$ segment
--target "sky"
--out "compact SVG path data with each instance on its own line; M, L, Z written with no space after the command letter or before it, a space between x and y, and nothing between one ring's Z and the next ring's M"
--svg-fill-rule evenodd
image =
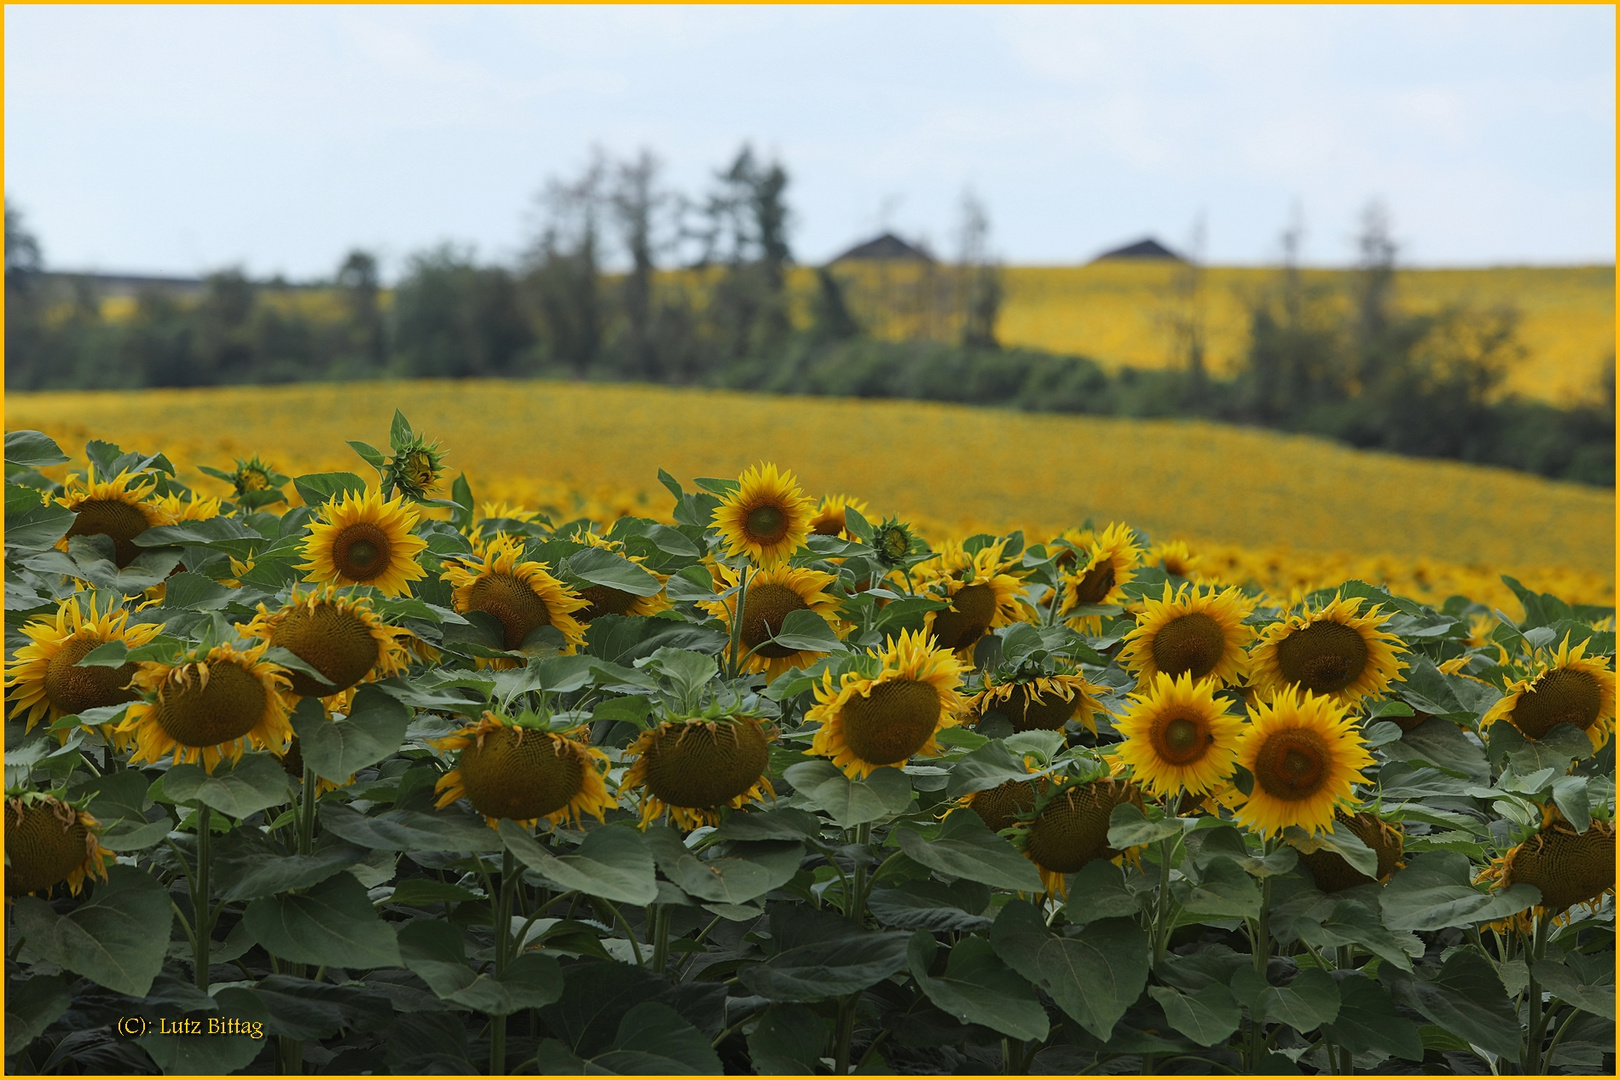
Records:
M1011 264L1074 264L1149 234L1178 249L1192 248L1202 222L1203 258L1214 265L1275 262L1283 228L1299 213L1307 264L1349 263L1362 210L1375 198L1387 206L1402 263L1420 266L1613 263L1615 250L1615 10L1611 7L942 7L75 7L46 5L5 9L5 196L41 242L48 268L190 275L230 266L299 281L330 276L350 248L374 250L391 278L413 253L446 241L471 246L481 260L514 261L537 226L535 195L549 178L577 176L597 146L613 160L652 150L670 187L698 198L745 141L787 169L793 256L816 264L885 228L951 254L966 190L988 208L993 252Z

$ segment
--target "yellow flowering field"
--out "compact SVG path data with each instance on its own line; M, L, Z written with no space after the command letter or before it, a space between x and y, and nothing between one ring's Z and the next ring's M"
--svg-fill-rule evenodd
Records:
M671 500L655 477L661 466L686 483L696 476L728 476L763 458L795 470L811 492L850 494L868 501L874 513L907 516L933 539L1020 528L1042 540L1084 519L1128 522L1160 540L1184 539L1226 577L1251 579L1280 594L1357 576L1436 604L1452 593L1464 593L1513 613L1520 609L1498 573L1577 602L1614 603L1615 498L1611 493L1506 471L1356 451L1310 438L1194 422L1030 415L931 403L793 398L704 390L550 382L467 381L10 395L6 427L39 429L77 456L88 438L108 439L128 448L162 448L184 469L195 463L230 469L233 458L260 454L287 473L361 469L360 459L340 452L347 438L383 442L395 407L448 447L450 470L466 472L476 497L608 519L630 512L667 520ZM225 494L219 480L182 473L203 492Z

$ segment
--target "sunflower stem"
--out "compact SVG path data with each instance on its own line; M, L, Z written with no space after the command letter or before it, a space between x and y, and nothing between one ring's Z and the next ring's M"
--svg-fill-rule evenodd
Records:
M1171 926L1169 887L1172 855L1175 841L1171 838L1160 839L1160 864L1159 887L1154 920L1154 947L1153 962L1155 966L1162 963L1167 952Z
M861 991L856 992L838 1000L834 1066L832 1072L836 1075L847 1075L849 1071L851 1045L858 1003Z
M303 784L298 825L297 846L297 854L308 855L312 852L318 777L312 767L306 764L304 770Z
M739 589L736 599L736 605L731 622L731 637L730 660L728 667L728 676L734 679L739 676L743 659L742 654L742 620L745 607L747 590L750 578L751 565L746 565L741 569Z
M1521 1071L1527 1074L1542 1073L1542 1046L1550 1013L1543 1013L1542 989L1535 976L1535 963L1544 959L1550 916L1535 918L1535 925L1527 945L1527 965L1528 976L1526 991L1529 1013L1524 1050L1521 1056Z
M666 967L670 917L668 905L657 903L652 905L653 919L654 948L652 960L653 972L660 974L664 973Z
M515 888L521 876L516 873L515 860L510 850L504 850L496 913L495 954L495 976L498 981L505 976L514 943L511 936L511 910ZM504 1075L506 1070L506 1015L491 1016L490 1075Z
M198 843L197 872L193 882L193 910L196 923L193 941L195 978L198 989L204 994L208 993L212 920L209 885L211 862L211 810L207 803L199 802L197 813Z

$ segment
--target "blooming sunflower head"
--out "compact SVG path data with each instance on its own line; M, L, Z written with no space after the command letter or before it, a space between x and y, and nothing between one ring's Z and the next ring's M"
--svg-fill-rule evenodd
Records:
M1353 784L1362 779L1361 770L1374 763L1346 707L1334 699L1286 687L1250 709L1251 723L1242 731L1237 748L1237 760L1253 777L1253 790L1235 811L1236 820L1259 835L1270 836L1294 825L1310 832L1331 829L1336 806L1353 802Z
M1398 637L1381 629L1389 616L1380 616L1376 604L1364 615L1358 614L1363 598L1338 596L1317 611L1305 605L1301 612L1265 629L1250 656L1250 679L1262 697L1281 687L1294 687L1314 695L1328 696L1347 705L1384 693L1406 665L1397 655L1407 650Z
M562 733L549 732L542 720L528 713L513 719L487 710L479 721L433 743L439 750L458 750L457 766L437 781L437 807L441 809L464 797L493 829L505 818L532 828L542 817L555 824L578 821L587 812L601 820L618 802L608 794L604 778L609 759L602 751L586 744L590 727L584 725Z
M751 801L776 797L766 772L769 764L768 744L770 736L757 718L741 717L693 718L668 721L643 733L626 751L635 758L622 782L621 789L640 789L640 817L643 828L665 815L683 830L718 824L721 807L739 808Z
M1127 802L1140 808L1144 801L1137 785L1111 776L1085 781L1053 779L1051 786L1040 794L1020 841L1022 852L1038 866L1047 893L1066 895L1065 876L1078 871L1095 859L1119 859L1124 853L1109 846L1108 836L1112 811Z
M91 709L136 701L140 695L130 684L138 672L135 664L129 662L117 667L79 666L79 661L104 643L121 640L130 649L149 643L162 630L162 623L128 625L129 611L108 606L108 611L98 612L96 598L92 595L84 607L77 596L61 601L54 619L35 619L21 628L30 643L19 648L7 665L6 680L12 715L25 714L27 730L43 718L51 721ZM58 733L65 740L67 732Z
M810 533L831 536L843 536L847 539L852 539L846 529L846 510L852 508L863 518L868 518L869 506L862 500L843 495L830 495L822 498L816 508L810 522Z
M328 686L299 671L288 671L291 694L325 698L341 693L363 681L385 678L405 671L410 661L400 641L409 632L387 625L364 597L348 597L330 585L305 595L294 590L287 604L273 613L260 603L256 617L248 624L237 626L244 634L288 650L321 673L329 682Z
M807 712L806 721L821 723L812 743L812 754L829 757L850 776L863 778L880 767L901 765L915 755L939 753L935 737L943 727L954 726L963 703L957 692L964 667L950 650L933 648L924 633L903 631L898 639L891 639L883 651L867 650L865 670L877 673L864 675L860 669L844 672L836 684L830 670L815 691L817 704Z
M806 540L810 532L813 504L803 493L791 471L779 472L774 464L764 463L746 470L739 479L737 490L725 498L713 513L713 522L730 556L746 555L761 567L787 560Z
M1616 678L1607 657L1586 657L1586 641L1570 646L1567 633L1557 650L1528 677L1515 683L1481 720L1482 728L1504 718L1530 740L1542 739L1557 725L1569 723L1585 731L1595 751L1607 742L1614 727L1616 712Z
M1612 822L1593 818L1586 832L1578 832L1551 804L1545 809L1543 824L1538 831L1491 863L1479 877L1504 889L1514 884L1531 884L1541 891L1541 901L1531 911L1542 918L1560 916L1579 903L1594 907L1615 890L1615 828Z
M1215 696L1219 686L1212 678L1194 680L1188 672L1174 678L1159 671L1144 689L1131 695L1132 703L1115 727L1125 738L1116 755L1132 767L1134 778L1157 797L1172 795L1183 789L1197 797L1220 789L1233 773L1237 755L1237 743L1244 721L1228 712L1228 704Z
M579 595L588 602L588 606L578 611L575 616L581 623L588 623L603 615L650 616L672 607L663 591L647 595L638 595L608 586L592 583L579 589ZM622 540L607 539L582 526L571 537L574 541L617 554L638 565L644 564L645 556L631 554ZM667 581L668 575L653 574L661 581Z
M106 865L114 856L98 845L99 823L83 809L45 793L29 792L5 799L5 891L8 904L13 897L45 891L64 881L73 895L80 893L86 875L106 880Z
M412 533L419 520L418 512L399 496L385 500L379 491L361 495L349 491L322 506L317 521L311 525L302 551L308 561L297 568L308 571L304 581L345 585L369 585L389 596L400 596L409 592L409 583L427 576L416 557L427 547L427 542Z
M172 754L173 762L199 762L211 773L222 759L239 760L249 747L282 753L292 737L287 696L288 677L282 668L262 659L268 645L263 643L245 651L225 643L214 647L199 657L183 658L176 664L143 662L134 682L145 692L144 700L131 704L118 732L133 735L136 746L131 762L153 762Z
M170 523L162 509L149 499L156 483L155 477L124 471L112 480L96 481L93 473L87 478L76 474L68 479L63 495L56 501L75 513L75 519L58 545L65 551L67 538L78 535L105 535L113 542L116 566L127 567L142 551L132 540L150 528Z
M1103 690L1076 672L1059 670L1033 673L993 671L986 674L985 688L968 701L967 715L980 718L993 710L1007 717L1016 733L1034 730L1061 730L1071 718L1077 718L1088 731L1096 732L1095 715L1100 707L1097 697Z
M1185 578L1191 578L1195 576L1201 557L1191 552L1186 542L1177 540L1154 545L1148 549L1144 559L1148 564L1161 566L1167 573Z
M1299 845L1300 859L1309 869L1318 889L1324 892L1336 892L1363 885L1387 882L1396 869L1402 865L1404 838L1399 827L1368 811L1352 812L1341 806L1335 809L1335 828L1347 829L1375 853L1377 859L1375 876L1370 877L1355 868L1337 852L1310 842Z
M1245 650L1255 634L1243 621L1252 613L1254 604L1235 587L1219 591L1184 585L1173 593L1167 582L1160 599L1146 598L1135 628L1126 635L1118 660L1138 677L1138 690L1147 685L1156 674L1189 675L1195 680L1212 678L1222 685L1234 685L1248 673L1248 656Z
M1084 564L1077 559L1071 571L1062 575L1063 598L1059 610L1061 616L1083 607L1119 603L1124 599L1123 586L1134 579L1143 557L1143 549L1135 531L1121 523L1115 523L1091 538L1084 552ZM1081 615L1073 620L1081 630L1092 628L1098 623L1097 617Z
M481 564L467 558L448 563L441 577L453 586L453 605L458 612L483 611L495 617L502 627L504 649L518 650L530 633L543 626L551 626L560 631L570 647L577 647L584 639L584 627L574 615L590 604L549 572L549 564L523 560L523 539L499 533L488 542ZM501 661L495 666L507 666L510 662Z
M738 597L742 598L741 642L747 657L744 670L765 672L772 679L792 668L807 666L826 653L796 649L770 640L780 632L787 617L795 611L810 611L840 627L835 615L839 599L826 590L837 581L836 576L825 572L779 564L753 573L748 578L746 597L739 593L729 601L718 600L699 604L702 608L725 622L729 631L732 626L732 610ZM724 564L714 564L724 588L737 586L740 574Z
M928 612L925 617L924 631L941 647L956 651L972 648L988 630L1017 622L1023 612L1018 601L1023 582L1011 572L1013 564L1002 556L1007 541L1001 540L970 553L962 545L949 541L942 545L938 560L922 565L918 589L922 595L951 602L948 608Z
M218 497L196 498L184 498L178 493L171 493L166 495L154 497L151 501L168 522L197 521L207 520L218 516L221 512L221 502Z

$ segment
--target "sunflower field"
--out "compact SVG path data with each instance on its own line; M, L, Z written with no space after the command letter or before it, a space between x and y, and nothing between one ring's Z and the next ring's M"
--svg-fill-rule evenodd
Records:
M1613 1074L1615 612L1499 577L1495 597L1410 595L1385 583L1260 576L1130 521L1078 519L1041 530L948 535L861 492L806 491L786 460L684 481L660 469L654 495L579 511L483 492L447 469L447 451L395 411L386 447L286 448L345 464L289 476L261 456L185 461L87 436L71 456L46 432L6 434L6 1065L9 1073L483 1073L725 1074L1432 1073Z

